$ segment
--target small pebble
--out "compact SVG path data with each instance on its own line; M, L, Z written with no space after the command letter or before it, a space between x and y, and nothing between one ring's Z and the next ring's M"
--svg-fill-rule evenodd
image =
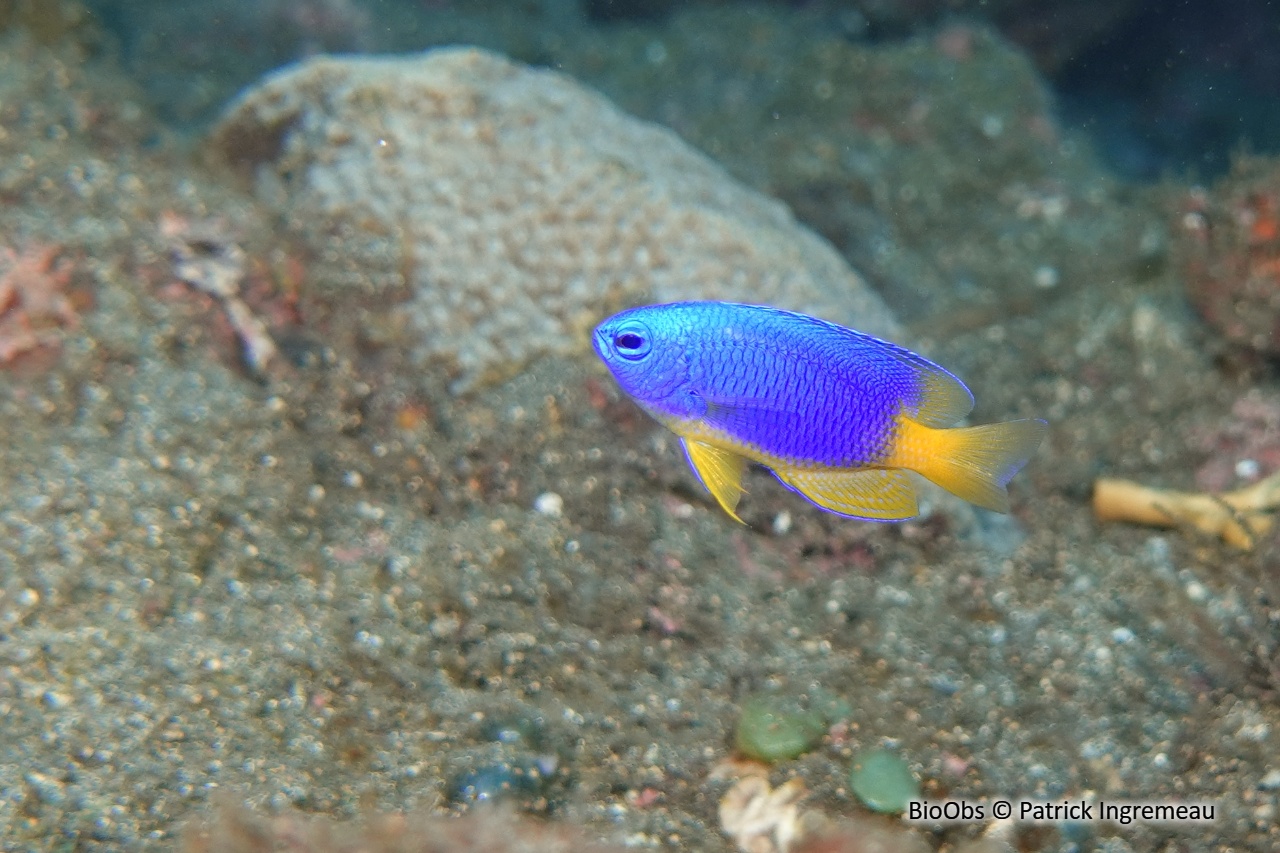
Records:
M1056 268L1048 265L1042 265L1035 270L1033 279L1035 286L1039 289L1051 289L1057 286L1060 280L1060 274Z
M739 752L748 757L772 763L797 757L818 744L826 728L826 722L820 713L790 708L785 699L770 697L754 697L743 704L735 735L735 744Z
M905 810L910 801L920 799L920 789L907 763L898 753L883 748L861 754L855 761L850 777L851 789L865 805L874 811L886 814L899 813Z
M56 710L64 709L71 704L71 700L69 696L63 693L53 690L44 691L42 698L44 703L48 708Z
M782 536L788 533L792 527L792 518L791 513L785 510L778 513L773 520L772 528L775 535Z
M520 715L486 718L480 727L479 735L482 739L510 745L519 745L536 752L542 751L546 744L545 720L538 716Z
M54 777L32 770L23 775L25 780L37 799L44 803L51 805L61 805L66 799L65 784Z
M532 780L521 771L506 762L499 762L461 775L455 778L449 788L449 799L456 803L490 802L529 792L535 787Z
M544 492L536 497L533 505L535 510L541 514L554 518L558 518L562 516L564 503L563 499L558 493L552 492Z
M1235 473L1238 478L1244 480L1255 480L1261 475L1261 468L1257 460L1250 458L1246 458L1238 461L1235 465Z
M556 773L554 762L546 762L535 759L523 759L513 762L499 761L482 766L473 771L461 773L452 779L446 788L448 799L456 805L471 805L479 803L514 802L530 807L546 795Z

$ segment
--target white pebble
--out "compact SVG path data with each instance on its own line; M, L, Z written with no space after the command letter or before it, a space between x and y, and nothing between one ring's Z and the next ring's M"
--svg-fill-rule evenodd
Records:
M782 536L789 532L792 527L792 517L789 511L783 510L776 515L772 524L772 528L775 535Z
M1254 480L1258 478L1261 472L1259 463L1254 459L1246 458L1238 461L1235 466L1235 473L1237 477L1243 480Z
M536 511L544 515L555 518L562 517L564 502L562 497L558 493L552 492L544 492L536 497L533 506Z
M1035 286L1039 289L1051 289L1057 286L1060 280L1060 275L1058 271L1055 267L1048 265L1041 265L1034 271L1033 280Z
M692 518L695 511L692 505L681 501L671 508L671 513L675 518L684 520Z

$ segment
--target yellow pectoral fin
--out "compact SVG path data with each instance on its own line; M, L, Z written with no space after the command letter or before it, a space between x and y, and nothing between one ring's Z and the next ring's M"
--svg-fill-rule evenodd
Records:
M742 480L747 462L745 457L700 441L681 438L683 446L691 466L703 484L727 513L738 522L745 523L736 513L736 507L743 492Z
M782 469L773 471L779 480L821 508L846 516L872 521L898 521L911 518L919 513L915 490L907 474L899 469L830 470L816 469Z

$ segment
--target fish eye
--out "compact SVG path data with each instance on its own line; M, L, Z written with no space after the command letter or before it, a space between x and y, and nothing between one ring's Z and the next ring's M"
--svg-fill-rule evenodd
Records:
M639 360L650 352L650 342L647 328L640 324L634 322L626 325L614 333L613 344L620 355L629 360Z

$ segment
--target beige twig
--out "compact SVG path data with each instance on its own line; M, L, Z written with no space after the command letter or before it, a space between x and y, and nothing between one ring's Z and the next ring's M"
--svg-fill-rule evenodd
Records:
M1150 488L1131 481L1103 478L1096 481L1093 498L1094 515L1101 521L1122 521L1164 527L1189 527L1221 538L1229 544L1247 550L1252 549L1259 538L1270 530L1274 522L1272 512L1280 507L1280 470L1270 476L1246 488L1221 494L1192 493Z

